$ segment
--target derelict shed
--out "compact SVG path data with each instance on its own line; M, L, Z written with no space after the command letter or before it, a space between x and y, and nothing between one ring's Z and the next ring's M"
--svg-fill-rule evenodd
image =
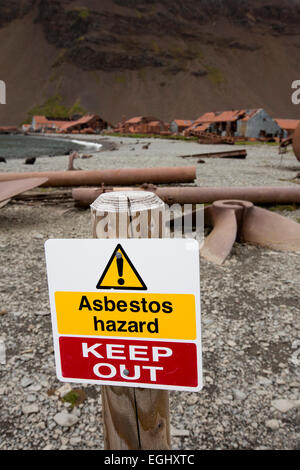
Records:
M296 129L300 122L300 120L292 119L275 119L276 122L280 128L282 132L282 137L284 138L291 137L294 133Z
M126 121L121 125L120 130L121 132L132 133L147 133L152 134L150 133L160 134L160 132L165 130L164 122L155 117L151 116L137 116L139 117L134 117Z
M245 110L231 110L229 111L207 112L198 118L191 126L187 128L187 136L189 132L191 136L192 135L197 135L197 132L212 132L218 135L228 136L232 136L236 135L237 129L237 122L239 118L245 115Z
M236 135L237 127L237 122L240 117L244 114L244 111L238 110L232 110L230 111L224 111L220 113L216 113L216 114L211 125L212 131L219 135L223 135L230 136Z
M193 123L194 122L190 120L174 119L170 124L170 130L173 134L177 134L181 133L186 129L190 127Z
M90 115L86 115L75 121L69 123L64 126L63 131L67 133L70 132L76 131L78 132L86 130L91 130L96 132L100 132L105 129L112 127L108 122L104 120L99 116L95 114Z
M264 109L260 108L260 109L247 110L245 114L242 118L237 121L237 136L243 136L249 138L253 138L272 137L279 136L281 130L279 125L277 123Z

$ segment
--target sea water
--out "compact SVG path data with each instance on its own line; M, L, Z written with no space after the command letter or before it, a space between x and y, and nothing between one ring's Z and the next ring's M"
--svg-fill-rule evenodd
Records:
M0 135L0 157L4 157L6 160L33 157L53 156L66 154L72 151L84 151L84 149L91 152L95 152L101 150L102 144L74 139L54 138L38 136L10 135Z

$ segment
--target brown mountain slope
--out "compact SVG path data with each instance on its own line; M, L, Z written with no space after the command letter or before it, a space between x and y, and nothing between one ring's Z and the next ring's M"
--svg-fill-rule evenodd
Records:
M204 112L219 109L264 107L274 117L300 118L300 107L291 103L291 82L300 78L300 0L294 0L130 0L50 0L2 0L0 6L0 79L7 83L7 105L0 105L0 124L17 124L25 119L28 111L35 105L42 104L48 97L59 94L69 106L79 99L82 106L112 122L118 122L124 114L129 117L144 114L154 115L166 120L177 118L194 119Z

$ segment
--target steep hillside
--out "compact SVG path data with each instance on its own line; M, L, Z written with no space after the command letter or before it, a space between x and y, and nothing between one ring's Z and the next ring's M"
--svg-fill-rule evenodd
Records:
M79 0L2 0L0 4L0 78L7 84L7 105L0 105L0 124L15 124L25 120L28 110L58 93L69 106L77 101L89 111L99 113L109 121L116 122L123 116L150 114L168 120L175 118L195 119L204 111L249 107L263 107L275 117L300 118L300 107L291 103L291 82L300 78L300 0Z

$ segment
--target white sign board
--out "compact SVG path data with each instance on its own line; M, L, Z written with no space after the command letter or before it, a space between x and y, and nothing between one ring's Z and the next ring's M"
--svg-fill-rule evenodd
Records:
M48 280L57 375L60 381L176 390L199 391L202 386L199 249L198 242L192 239L50 239L45 244Z

